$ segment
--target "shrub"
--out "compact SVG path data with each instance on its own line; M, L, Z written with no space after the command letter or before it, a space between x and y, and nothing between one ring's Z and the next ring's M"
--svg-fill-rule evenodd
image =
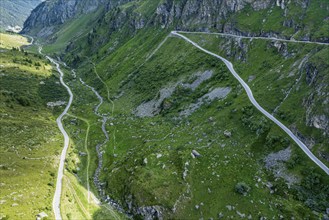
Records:
M27 97L19 95L17 95L16 98L17 102L21 105L25 107L26 106L30 106L31 102L30 101Z
M245 195L249 192L250 188L247 184L243 182L238 182L240 183L237 183L235 187L235 191L240 194Z

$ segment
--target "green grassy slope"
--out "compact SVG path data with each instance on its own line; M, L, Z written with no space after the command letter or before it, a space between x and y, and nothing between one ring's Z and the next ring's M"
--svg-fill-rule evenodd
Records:
M80 83L79 79L73 77L70 72L66 72L65 80L71 88L74 94L74 101L70 110L69 115L64 118L64 122L65 128L68 132L70 137L71 143L67 157L64 184L64 195L61 205L62 215L64 219L124 219L124 215L118 212L108 205L104 204L100 205L95 202L100 198L93 181L93 176L98 164L96 150L96 145L104 141L104 135L101 129L102 124L99 117L94 112L94 107L99 103L97 98L91 90ZM89 196L87 190L88 182L91 190Z
M96 69L100 76L105 79L110 90L110 96L114 101L114 116L108 124L107 128L111 135L111 142L105 148L105 159L102 177L108 194L127 208L130 201L134 207L159 206L166 218L215 218L220 212L225 216L238 217L236 210L247 215L272 217L282 215L286 217L293 216L305 217L314 216L310 208L322 212L327 204L327 198L320 195L326 194L325 184L329 181L322 173L287 137L278 127L273 125L252 107L242 89L219 61L204 54L178 38L169 38L152 58L147 58L168 33L149 29L140 32L133 38L99 62ZM157 97L160 89L172 86L179 82L193 82L193 74L213 69L215 75L194 91L178 87L170 98L165 99L159 115L149 118L138 118L132 113L141 103ZM264 158L270 153L289 147L293 150L291 160L286 163L289 175L300 178L300 183L289 189L282 179L277 179L264 166ZM180 119L178 114L202 96L214 88L230 86L232 90L226 99L215 101L203 106L189 117ZM261 96L266 79L256 74L255 85L259 83L258 87L254 86L256 96L264 107L272 109L279 103L283 95L277 92L289 86L289 80L281 80L287 83L271 85L276 91L269 90L272 99ZM269 42L253 42L253 50L247 56L271 57L273 67L281 66L281 62L286 62L287 69L291 68L296 60L288 61L275 49L268 49L269 56L260 53ZM89 61L85 61L77 73L106 97L106 88L99 82ZM238 63L237 68L238 72L244 69L242 76L247 80L249 68L261 65L265 61L257 59L255 64L248 62L248 66ZM238 182L246 182L252 189L246 196L242 196L234 191ZM218 44L203 36L193 36L205 44L209 49L218 48ZM300 54L294 59L299 59L311 50L308 46L301 50ZM200 158L192 159L191 154L192 150L196 150L202 154ZM308 182L312 175L319 175L319 183ZM296 120L299 131L307 127L300 121ZM73 114L90 115L76 108ZM269 181L273 184L274 194L266 185ZM262 65L262 73L269 71L270 67ZM223 133L227 130L233 133L229 139ZM319 149L323 149L325 140L322 136ZM316 186L318 191L313 192L309 189ZM283 107L288 101L283 103L280 115L284 113ZM290 117L301 113L293 111ZM306 198L312 198L313 204L309 203ZM90 58L97 62L97 55ZM239 51L233 45L231 51ZM230 210L227 206L234 206L235 210ZM80 106L81 101L76 101L75 105ZM319 133L311 129L315 136ZM185 171L188 176L182 178ZM89 102L87 97L83 102ZM270 209L274 206L280 209Z
M152 54L169 33L170 29L161 29L157 27L146 27L140 30L134 29L131 22L137 13L151 19L156 5L131 2L102 15L92 28L86 25L79 32L78 40L74 42L76 28L81 26L81 20L73 20L63 26L65 31L55 40L55 44L46 46L46 52L59 54L67 63L77 69L77 79L67 73L66 78L76 97L70 113L89 122L91 127L88 145L91 160L89 167L85 156L79 156L79 151L84 151L83 143L86 132L86 124L75 118L66 118L65 122L73 141L72 148L67 161L68 176L77 175L79 188L86 187L86 172L91 180L98 163L95 146L104 140L100 125L100 118L95 116L93 110L98 102L95 96L78 81L79 77L95 88L104 98L105 102L100 109L101 113L115 112L105 126L110 135L110 142L103 146L103 165L101 177L106 193L137 218L142 218L137 209L141 207L152 207L162 212L166 219L192 219L225 217L234 219L242 215L257 218L321 218L328 206L328 177L308 159L294 143L276 126L271 123L252 106L243 90L221 62L205 54L178 38L169 37L157 51ZM322 95L316 95L317 89L328 81L327 75L328 67L325 57L329 51L326 47L272 42L261 40L243 40L239 41L204 35L188 35L208 49L222 55L234 63L237 71L247 82L251 75L249 84L260 104L270 112L279 107L275 115L292 129L297 129L304 139L314 145L312 151L326 163L328 152L326 145L328 138L322 131L306 125L307 113L310 109L313 115L327 114ZM275 25L272 18L280 18L280 12L274 10L265 24L259 27L248 25L264 16L262 11L252 14L250 20L238 16L240 28L274 31L283 31L284 36L293 33L291 29ZM153 117L140 118L135 115L136 108L143 103L160 98L160 89L175 88L172 95L163 100L158 109L159 113ZM230 87L231 91L227 97L204 104L188 117L180 116L189 106L214 89ZM265 169L265 160L269 155L291 148L291 155L286 162L279 162L279 172L284 172L286 179L296 180L295 184L288 186L286 180L276 176L276 171ZM191 83L197 78L196 73L213 70L213 76L194 90L184 88L182 84ZM66 203L71 209L67 208L65 217L83 216L83 211L76 205L72 195L67 191ZM97 219L107 215L104 209L94 212L93 218ZM197 150L203 157L191 158L192 150ZM245 183L249 191L241 195L241 183ZM315 81L310 83L315 68L318 72ZM310 105L306 102L314 93L316 97ZM95 187L91 184L92 191L97 195ZM106 99L108 93L112 102ZM85 194L79 197L85 200ZM107 85L102 83L97 74ZM327 86L322 91L327 93Z
M62 141L62 137L55 122L56 116L60 110L58 107L51 108L47 107L47 103L66 99L65 91L59 85L58 78L52 74L52 70L47 62L36 55L26 53L15 50L7 50L1 49L0 60L0 72L1 76L0 85L1 91L0 98L1 102L0 109L1 114L0 125L1 129L0 182L0 198L1 202L0 214L0 218L19 219L34 219L37 214L43 211L47 213L49 217L53 217L51 204L53 195L57 168L58 158L61 151Z
M236 24L238 31L261 34L259 33L271 33L278 34L282 36L293 36L294 39L306 38L314 40L319 40L328 38L328 27L329 23L327 18L328 12L328 2L324 0L319 0L315 1L310 1L306 8L301 2L292 2L288 3L283 11L280 7L274 7L269 10L267 9L257 11L253 11L249 5L238 13L230 15L232 16L226 22L231 22Z
M321 95L326 93L328 89L325 85L328 81L328 64L326 60L328 58L328 46L323 46L293 43L282 43L260 40L235 40L231 38L225 38L207 35L187 35L204 47L229 59L235 64L238 72L246 82L251 75L253 79L249 84L254 93L256 99L264 106L266 110L272 113L282 121L289 127L298 131L303 140L323 162L328 163L328 149L326 145L328 138L328 134L324 134L325 129L318 129L307 121L314 115L324 115L329 114L325 104L325 96ZM316 70L314 77L313 82L309 81L312 74L309 67L313 65ZM307 103L310 96L312 99L311 104Z
M59 51L65 51L65 50L72 41L76 41L78 39L87 35L89 31L89 28L94 26L96 22L95 21L102 11L103 10L100 10L93 13L87 14L85 14L79 17L79 19L72 19L66 22L64 27L60 28L59 31L52 37L51 42L51 44L44 47L44 52L48 54L50 54Z
M28 39L19 35L11 34L0 33L0 47L3 48L10 49L14 48L18 48L24 45L28 45Z

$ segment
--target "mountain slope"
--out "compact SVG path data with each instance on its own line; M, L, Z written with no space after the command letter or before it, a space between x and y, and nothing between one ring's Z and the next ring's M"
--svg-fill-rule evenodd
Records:
M328 10L327 1L298 1L298 3L281 1L232 1L206 0L164 1L145 0L141 1L120 1L114 6L106 5L91 12L82 13L78 12L65 21L37 20L43 10L34 12L29 22L38 24L36 28L27 22L26 32L40 36L39 41L44 43L44 52L54 53L75 70L75 75L67 74L66 79L76 97L70 113L89 121L94 127L91 131L88 148L91 153L89 170L79 144L74 145L66 164L67 170L77 175L84 186L86 170L93 179L92 190L102 201L135 218L195 219L236 218L321 218L329 205L328 176L311 161L281 129L268 120L252 106L243 90L221 61L205 54L179 38L169 35L172 29L215 31L247 35L272 36L317 41L328 41L326 14ZM270 40L242 39L238 37L194 33L186 35L207 49L230 60L238 72L251 88L260 104L299 136L324 163L328 164L328 121L324 116L328 115L327 101L328 85L328 46ZM85 129L81 124L67 120L65 124L73 140L78 143L82 141L79 131ZM47 28L53 25L54 29L44 38ZM79 211L71 209L64 212L66 216ZM95 212L94 219L100 218L102 212ZM47 2L48 9L51 14L54 9ZM104 129L109 133L109 142L104 134ZM98 96L92 94L94 90L98 92ZM55 1L63 6L65 2ZM100 95L103 101L99 106Z
M104 148L101 176L101 183L104 187L106 195L123 206L126 211L135 215L179 219L187 217L191 219L214 218L219 215L238 217L235 211L230 210L225 206L234 206L239 213L262 217L297 216L301 218L314 217L311 210L324 212L328 200L326 186L328 179L286 136L280 129L272 124L253 108L241 88L219 61L205 55L179 39L171 37L150 57L168 33L157 30L149 29L138 32L136 36L108 54L102 53L114 46L111 42L99 53L75 63L78 76L98 90L103 97L107 97L107 89L98 78L96 74L106 81L113 105L109 101L100 108L105 115L114 105L114 113L107 125L111 142ZM322 46L313 51L311 46L299 45L286 45L293 51L298 50L294 57L286 58L276 48L274 42L264 41L241 42L237 40L196 35L201 43L218 53L227 52L226 56L240 66L237 70L247 82L251 76L250 85L254 90L256 97L265 108L271 112L286 95L281 89L287 89L303 74L302 80L293 88L304 88L293 92L286 103L284 102L277 117L289 125L296 125L298 129L308 129L306 135L314 138L317 144L312 149L319 158L322 152L327 153L326 142L329 138L314 128L308 128L305 124L301 97L308 97L304 93L316 91L313 87L307 87L305 70L293 68L302 62L305 54L312 53L310 61L328 51ZM227 87L231 89L227 96L207 101L194 110L190 110L206 95L214 91L223 91ZM250 193L244 197L234 191L235 186L242 181L252 188ZM76 87L75 92L81 95L75 102L77 106L92 102L81 94L81 84L72 82ZM316 191L308 187L314 174L319 179ZM74 114L86 116L86 110L76 108ZM194 149L203 156L195 159L190 155ZM272 212L267 204L276 204L280 209ZM250 58L258 56L270 59L265 61ZM318 70L324 63L314 63ZM291 104L301 108L282 107ZM218 51L218 44L227 46ZM276 176L276 172L284 173L282 177ZM206 78L208 72L212 72L211 78ZM325 75L326 68L318 75ZM278 67L282 66L286 67L278 72ZM280 81L274 80L275 77L282 77ZM113 201L104 196L106 202ZM281 161L281 155L288 158ZM247 57L245 61L238 57ZM281 195L290 195L289 199ZM182 85L199 85L193 87ZM285 184L291 182L290 188ZM269 62L274 66L267 66Z
M129 19L135 23L131 24L137 29L152 25L159 25L164 28L183 30L191 30L216 31L230 33L239 33L244 35L271 36L279 36L289 38L318 40L319 41L329 41L327 32L329 24L328 15L329 2L324 0L312 1L305 0L296 2L292 2L264 0L259 1L251 0L232 1L230 0L205 0L199 1L195 0L175 1L171 0L159 1L134 1L130 0L118 1L113 1L99 0L92 4L88 0L64 2L57 0L45 3L32 12L31 16L25 24L25 33L36 28L46 29L54 25L60 24L77 14L92 12L100 5L107 11L117 8L125 3L131 2L125 6L131 10L128 14L116 11L118 18L114 20L121 21L124 19ZM134 18L127 18L132 14Z
M62 137L57 127L56 118L62 107L56 103L66 100L65 90L58 83L58 79L55 74L52 74L52 67L45 59L35 54L29 53L15 49L6 49L15 47L16 49L18 43L22 43L17 36L9 35L5 37L1 33L0 74L0 137L2 142L0 148L0 184L1 188L0 193L1 200L0 219L35 219L37 214L44 212L51 218L53 218L51 207L55 181L57 160L62 142ZM11 45L14 41L16 45Z
M39 4L43 1L41 0L17 0L13 1L9 0L1 0L0 5L0 30L4 30L9 26L14 26L19 25L17 26L23 27L23 24L26 19L30 14L33 9Z
M51 1L45 1L32 11L31 15L25 22L23 32L28 33L30 32L38 34L38 36L43 36L47 37L55 32L57 26L61 25L69 20L82 15L89 14L93 13L101 8L107 9L112 7L122 2L125 2L129 0L124 1L114 0L115 1L99 0L85 0L81 1L77 0L66 1L60 0L55 0Z

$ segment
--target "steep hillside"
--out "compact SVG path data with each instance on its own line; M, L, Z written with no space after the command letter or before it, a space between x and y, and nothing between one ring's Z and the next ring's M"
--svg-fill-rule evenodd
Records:
M323 213L328 203L327 190L328 177L312 163L298 147L276 126L263 117L250 103L242 89L233 78L222 63L206 55L179 39L170 37L156 50L168 33L150 29L138 32L135 37L107 54L102 53L110 48L115 43L111 42L88 60L75 62L78 76L98 90L105 98L108 89L113 106L110 101L102 109L103 113L110 112L114 106L114 112L107 126L110 136L110 143L103 147L104 151L102 164L101 179L105 192L101 192L120 204L130 213L136 215L179 219L187 216L192 219L207 218L214 218L219 215L237 217L237 212L250 216L269 217L279 216L305 218L314 216L311 210ZM222 54L238 64L237 70L252 87L257 99L271 113L279 106L278 110L274 114L288 126L294 128L313 144L309 145L317 156L327 163L328 150L326 146L328 138L324 130L310 127L305 117L307 109L303 101L310 94L316 92L317 88L307 84L307 67L312 62L319 71L320 83L326 84L327 67L317 57L327 53L326 46L315 47L305 45L287 44L289 54L294 51L294 57L285 58L272 41L254 41L250 43L231 39L213 38L202 35L196 39L213 51ZM246 183L251 189L250 193L244 197L234 191L240 182ZM317 95L316 101L317 110L325 115L327 111L322 99L326 96ZM312 190L316 186L308 181L318 177L317 191ZM195 150L203 156L195 159L190 155ZM75 104L89 102L81 96ZM75 114L84 115L83 111L76 109ZM281 208L275 211L269 208L273 205ZM101 82L97 74L106 82L107 88ZM218 44L224 46L218 52ZM303 59L309 53L309 61ZM262 57L266 60L258 60L254 57ZM93 69L93 61L97 66ZM290 195L288 199L282 195ZM246 50L241 49L241 43ZM288 94L293 83L292 91ZM105 199L108 203L113 200Z
M35 219L37 214L44 212L50 217L53 217L51 205L53 196L58 157L62 141L62 137L57 127L55 120L58 113L61 109L61 104L55 104L66 100L64 89L58 85L58 79L55 74L52 74L52 67L47 61L38 55L29 53L15 49L18 43L16 36L10 35L2 37L2 43L0 47L0 133L1 142L0 151L0 219ZM10 50L6 49L14 46L11 41L15 41L15 48Z
M77 18L82 15L94 13L95 11L103 9L106 10L113 7L122 2L126 2L130 0L123 1L117 0L112 1L102 0L82 0L84 1L76 0L70 1L56 0L51 1L45 1L32 11L31 15L25 22L24 26L23 33L31 33L35 34L40 37L46 37L51 35L55 33L60 25L63 24L71 19Z
M25 33L36 29L39 35L51 35L53 26L58 25L75 16L95 11L98 5L102 5L106 11L114 10L117 17L115 21L117 28L127 19L131 21L130 25L137 29L147 26L159 25L163 28L183 30L214 31L229 33L238 33L243 35L264 36L279 36L287 38L291 38L308 40L329 41L327 32L329 25L328 15L329 5L328 1L322 0L312 1L304 0L296 2L292 2L268 0L243 0L239 1L223 0L204 0L200 1L194 0L175 1L171 0L139 1L126 0L122 1L111 1L101 0L91 3L87 0L81 1L74 1L64 2L60 0L46 2L35 9L29 19L26 21L24 29ZM132 2L124 6L123 12L118 6L122 5L127 2Z
M42 0L14 0L16 1L8 0L1 0L0 5L0 30L5 30L9 26L14 26L19 25L17 26L23 27L23 22L27 19L31 12L36 6L42 2Z
M313 42L328 42L328 1L275 1L183 0L102 1L102 6L93 9L86 0L69 2L57 0L40 5L26 22L24 32L37 36L46 53L56 56L76 70L64 78L75 95L69 118L65 118L64 122L73 143L66 161L67 176L76 177L81 186L91 190L105 205L109 205L128 217L147 219L214 219L218 218L281 219L316 219L325 217L329 206L328 175L312 161L306 155L285 132L259 112L251 103L242 87L223 63L170 33L173 29L203 31L207 33L185 33L184 35L205 48L230 60L238 73L249 85L260 105L281 121L298 136L323 163L329 164L328 137L328 45ZM64 198L62 206L63 217L80 219L85 211L69 198ZM108 215L104 210L90 211L94 219L101 219ZM260 39L227 35L209 34L210 31L248 36L264 36ZM279 40L272 37L313 41L309 43ZM77 197L89 204L86 194L81 193Z

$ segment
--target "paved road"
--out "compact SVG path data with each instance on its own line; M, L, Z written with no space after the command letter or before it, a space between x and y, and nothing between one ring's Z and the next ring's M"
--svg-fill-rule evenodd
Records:
M59 167L58 170L56 186L55 193L53 199L53 204L52 204L56 220L62 220L60 208L60 204L62 188L62 183L64 172L64 167L67 150L69 146L69 137L63 126L62 121L63 116L66 115L72 103L73 99L73 94L71 90L65 83L63 79L64 75L60 68L60 65L53 59L48 56L46 56L47 59L55 65L60 75L60 80L61 84L65 87L70 96L69 101L66 107L62 113L56 120L57 123L60 130L64 137L64 146L61 154ZM40 55L42 50L42 49L40 46L39 51Z
M329 43L320 42L312 41L303 41L291 39L286 39L271 37L252 37L237 35L224 33L220 33L202 32L195 32L177 31L173 31L177 33L196 34L200 34L215 35L232 37L236 38L245 39L254 39L269 40L280 41L284 42L299 43L310 44L325 45L329 46Z
M23 45L23 47L28 47L32 45L33 45L34 41L34 38L32 36L26 35L21 35L27 38L30 38L31 41L30 42L29 41L27 45Z
M21 35L24 36L27 38L30 38L31 40L28 45L25 46L28 46L33 45L34 41L34 38L32 36L26 35Z
M329 175L329 168L323 163L308 149L306 145L302 142L294 135L290 129L289 129L259 105L253 96L253 94L250 88L236 72L233 67L233 64L224 58L205 49L200 46L185 36L180 34L176 31L172 31L171 34L179 37L190 43L202 51L206 53L222 60L233 75L239 82L243 87L247 93L249 99L256 108L260 111L268 118L276 124L290 136L293 140L305 153L309 158L313 161L328 175Z

